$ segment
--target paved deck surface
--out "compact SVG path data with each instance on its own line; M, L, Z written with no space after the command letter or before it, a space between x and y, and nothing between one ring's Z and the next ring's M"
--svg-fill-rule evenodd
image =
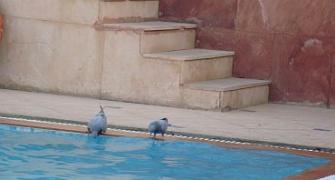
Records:
M248 108L241 110L221 113L215 112L181 109L166 107L126 103L110 101L99 100L88 98L65 96L17 91L0 89L0 113L7 114L14 114L43 117L71 120L87 122L98 110L98 105L110 106L114 107L105 109L110 124L120 126L146 128L150 121L162 117L168 117L174 126L170 130L178 132L192 133L219 136L274 142L331 148L335 148L335 110L320 108L289 105L268 104Z

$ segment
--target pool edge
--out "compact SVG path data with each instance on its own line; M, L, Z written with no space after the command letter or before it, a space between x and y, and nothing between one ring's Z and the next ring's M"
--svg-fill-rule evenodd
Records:
M312 146L293 144L274 142L255 140L245 139L221 136L217 136L202 134L168 131L167 135L181 136L190 138L201 139L212 139L218 141L224 141L228 143L246 144L250 143L251 144L256 144L262 146L277 148L285 148L299 150L315 152L321 152L335 154L335 149L326 147ZM25 115L0 113L0 118L9 118L27 120L56 123L60 124L79 125L86 126L87 124L86 122L82 122L73 120L42 117ZM108 128L121 130L133 132L147 132L146 128L131 127L127 126L112 125L108 125Z
M201 135L186 133L176 133L175 135L171 134L167 134L164 139L160 138L156 138L159 140L182 140L200 142L212 144L223 147L230 148L244 149L267 150L282 152L312 157L317 157L329 159L330 163L320 167L306 171L300 174L288 177L286 179L294 180L299 179L316 179L335 174L335 151L334 149L304 146L276 143L261 141L245 140L241 139L211 136ZM47 118L16 115L0 115L0 124L20 126L56 130L74 132L83 133L87 133L86 123L77 121L58 119ZM145 129L117 126L109 126L106 136L124 136L133 137L150 138Z

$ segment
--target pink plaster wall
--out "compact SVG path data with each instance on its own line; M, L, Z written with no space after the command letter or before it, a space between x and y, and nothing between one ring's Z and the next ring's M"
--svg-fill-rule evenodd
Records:
M3 27L4 29L3 24L3 17L4 16L0 15L0 41L2 39L4 30Z
M160 0L160 14L162 19L177 20L184 20L197 23L199 27L197 38L197 47L202 48L229 50L234 50L236 54L234 66L234 76L264 79L269 79L273 81L270 94L271 101L295 102L325 106L335 106L335 0L330 0Z

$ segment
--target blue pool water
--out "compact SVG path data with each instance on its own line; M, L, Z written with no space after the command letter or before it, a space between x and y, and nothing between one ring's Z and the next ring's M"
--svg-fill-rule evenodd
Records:
M270 151L242 150L223 148L208 144L202 143L178 141L155 141L151 139L120 137L103 137L93 138L84 134L70 133L21 127L0 125L0 179L169 179L240 179L264 179L268 180L279 179L328 163L326 159L307 157Z

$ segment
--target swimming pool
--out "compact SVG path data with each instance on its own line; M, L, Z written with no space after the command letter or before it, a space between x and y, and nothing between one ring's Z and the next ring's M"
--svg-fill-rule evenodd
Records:
M155 141L151 139L122 137L112 137L102 136L98 138L90 137L84 134L38 129L15 126L0 125L0 178L5 179L75 179L92 179L96 178L103 179L238 179L281 179L326 164L329 160L321 158L316 158L272 151L249 150L224 148L209 144L183 141Z

